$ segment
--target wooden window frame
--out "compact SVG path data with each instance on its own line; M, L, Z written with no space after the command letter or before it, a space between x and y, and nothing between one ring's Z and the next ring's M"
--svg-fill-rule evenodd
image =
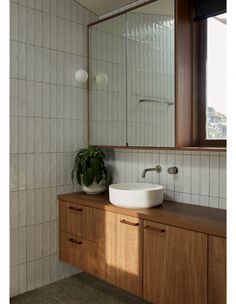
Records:
M193 23L193 116L193 130L195 130L195 144L201 147L226 147L227 140L206 139L206 106L207 102L206 97L206 68L207 44L207 19L202 21L196 22Z

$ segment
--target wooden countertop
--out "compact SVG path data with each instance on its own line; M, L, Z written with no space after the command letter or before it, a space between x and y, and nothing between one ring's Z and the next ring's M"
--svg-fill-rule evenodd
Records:
M105 193L97 195L89 195L82 192L76 192L78 193L63 194L59 195L57 199L88 206L105 210L139 218L178 227L221 237L226 237L226 210L200 206L170 201L164 201L163 204L157 207L148 209L129 209L117 207L110 203L108 193Z

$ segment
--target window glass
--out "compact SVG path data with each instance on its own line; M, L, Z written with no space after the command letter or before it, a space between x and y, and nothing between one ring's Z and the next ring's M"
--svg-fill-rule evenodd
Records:
M206 74L206 101L207 99L206 108L206 113L207 117L206 122L206 139L215 140L221 140L226 139L227 120L226 113L226 14L223 14L213 17L207 19L207 51Z

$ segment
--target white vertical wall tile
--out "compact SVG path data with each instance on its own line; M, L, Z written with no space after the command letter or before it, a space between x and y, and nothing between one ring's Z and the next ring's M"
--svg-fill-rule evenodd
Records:
M219 208L219 198L217 197L210 197L210 199L209 206L215 208Z
M17 28L18 32L17 33L17 37L18 41L25 42L26 42L26 7L22 6L19 5L18 7L17 24Z
M43 249L42 253L43 251L43 256L49 256L49 245L50 247L49 242L49 223L47 222L45 223L43 223Z
M43 11L49 13L50 9L50 0L42 0L43 4Z
M27 108L26 113L27 111L26 115L29 116L34 117L35 110L34 107L34 82L32 81L27 81Z
M35 35L34 31L35 27L35 17L34 10L30 8L27 8L27 43L34 44Z
M17 77L21 79L26 79L26 73L27 75L26 68L27 64L26 63L26 44L24 43L19 43L18 41L17 46Z
M43 266L42 259L39 259L35 260L35 288L38 288L42 286L43 282Z
M26 98L27 98L26 81L24 80L18 80L18 115L21 116L26 116L26 107L27 103Z
M35 247L34 249L35 241L35 236L34 234L35 226L33 225L26 227L27 233L27 262L29 261L33 261L34 259L34 253Z
M43 114L42 112L44 118L45 117L49 117L49 107L50 101L49 103L50 97L49 97L50 95L50 88L48 84L43 84Z
M34 197L35 205L35 209L34 207L35 213L34 217L35 221L35 225L36 224L42 223L42 211L43 197L43 193L42 189L35 189L35 199Z
M10 157L10 190L13 191L17 191L18 189L18 173L19 175L18 168L18 155L16 154L11 154Z
M20 294L26 292L27 288L26 281L27 276L26 275L26 264L20 264L19 267L19 292Z
M12 297L18 294L19 289L18 272L18 266L14 266L16 267L11 267L10 270L10 296Z
M42 48L38 46L36 46L35 49L35 74L34 78L35 76L35 81L41 82L42 80Z
M19 190L24 190L26 189L27 181L27 163L26 154L19 154L19 168L18 166L19 174L18 178L19 186Z
M49 155L48 153L44 153L43 156L43 187L48 187L49 185L49 165L50 167L49 162Z
M18 229L16 228L10 230L10 267L18 265L18 256L19 258L18 249Z
M25 263L26 262L27 254L27 236L26 227L23 227L19 228L19 264Z
M56 153L50 153L49 156L49 186L52 187L56 186Z
M26 199L27 205L26 203L27 217L27 225L33 225L34 223L34 190L27 190L26 195Z
M10 79L10 115L15 116L19 115L18 114L18 89L17 80L15 79Z
M38 11L35 11L35 36L34 34L35 38L35 45L37 45L41 46L42 44L43 27L42 21L43 23L43 17L42 12Z
M191 155L183 155L183 192L186 193L191 193Z
M200 190L200 155L192 155L192 184L191 186L192 190L192 194L199 194Z
M34 133L35 139L35 153L39 153L42 152L42 129L43 131L42 120L43 122L42 118L35 118L35 135Z
M43 47L45 47L49 48L50 44L50 40L49 23L49 18L50 18L48 14L43 14L43 26L42 41Z
M18 151L18 118L16 117L12 117L10 121L10 152L13 153L17 153Z
M26 3L27 7L34 8L35 6L35 0L26 0ZM36 1L37 3L37 0Z
M10 192L10 228L17 228L18 226L18 192Z
M10 3L10 38L13 40L17 40L18 35L17 34L17 28L18 24L17 23L18 7L15 3Z
M19 227L23 227L26 226L26 191L19 191L18 213L18 217Z
M16 78L18 74L18 59L17 54L18 56L18 46L16 41L11 41L10 44L10 76Z
M34 154L27 154L26 158L27 164L27 179L26 183L27 189L33 189L34 187Z
M32 261L27 263L27 291L29 291L35 288L35 274L34 261Z
M42 224L36 224L35 227L35 232L34 230L35 236L35 259L38 259L42 257L43 240L43 235Z
M54 187L52 188L50 188L49 197L50 198L49 205L49 218L50 222L53 221L55 221L57 218L57 207L58 201L57 203L56 188Z
M226 157L220 157L219 172L219 197L224 198L226 197Z
M215 156L210 156L210 196L218 197L219 195L219 157Z
M34 145L35 143L34 144L35 135L34 137L35 133L34 135L35 127L35 122L34 118L28 117L26 122L27 134L27 140L26 138L27 144L27 153L34 153Z
M49 284L50 280L49 282L49 257L47 256L48 257L44 257L43 260L43 285L45 285Z
M49 200L50 202L49 195L49 188L44 188L43 191L42 209L42 220L44 223L49 221L49 203L50 205Z

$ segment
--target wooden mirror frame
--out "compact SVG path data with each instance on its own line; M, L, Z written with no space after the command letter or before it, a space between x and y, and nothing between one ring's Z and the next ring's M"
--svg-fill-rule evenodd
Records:
M200 125L201 117L199 113L201 113L199 105L197 102L199 96L196 96L196 77L193 77L193 73L196 73L197 61L193 54L193 49L196 44L196 29L193 25L193 2L188 0L175 0L175 147L160 147L138 146L114 146L98 145L99 147L111 149L150 150L195 150L224 151L226 150L225 146L207 146L202 145L199 139L199 135L201 131ZM87 29L88 40L87 43L87 58L88 70L89 68L89 28L92 26L121 15L156 1L157 0L150 0L146 2L115 14L88 24ZM88 81L87 126L87 136L88 144L90 141L90 123L89 100L89 83Z

